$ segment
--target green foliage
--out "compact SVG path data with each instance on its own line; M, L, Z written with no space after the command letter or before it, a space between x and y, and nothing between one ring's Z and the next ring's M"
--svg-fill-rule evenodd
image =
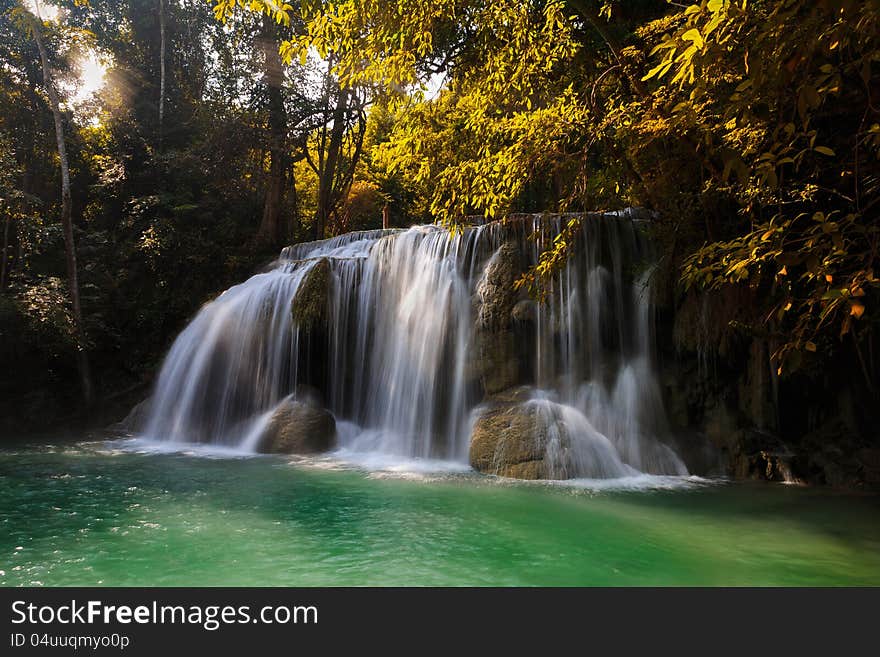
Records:
M164 143L160 151L157 114L158 86L158 25L152 1L128 0L124 3L93 0L86 6L61 0L63 22L46 21L47 46L60 75L68 149L83 312L100 396L107 397L149 378L174 336L201 303L277 255L277 248L262 252L249 246L262 210L263 185L261 132L264 119L254 25L239 20L224 32L206 4L167 4L167 35L170 41ZM59 221L59 181L52 116L42 92L38 52L10 18L16 2L6 1L0 7L0 240L3 248L0 329L5 345L0 371L0 431L32 427L72 412L77 404L74 367L77 345L71 340L70 309L66 291L63 235ZM105 86L87 107L69 102L70 83L62 78L74 70L83 48L70 39L85 32L108 63ZM221 35L241 40L235 57L207 64ZM229 79L240 80L234 100L228 93Z
M337 221L333 228L333 234L340 234L353 231L377 229L382 227L382 211L387 199L375 184L364 181L357 181L352 184L345 201L339 209Z
M724 188L738 201L749 228L736 238L708 243L685 262L682 279L684 286L715 290L725 285L748 285L762 290L765 302L754 326L768 333L776 346L773 357L781 374L795 369L823 344L827 354L834 351L834 343L851 333L857 348L878 317L875 300L878 281L874 275L878 241L878 131L870 89L876 86L875 62L880 61L880 9L877 4L840 1L817 2L737 3L715 0L686 8L675 30L665 36L655 49L662 59L644 78L670 79L657 92L670 95L666 108L670 130L691 132L710 176L703 188ZM873 386L873 375L865 369L868 384Z
M702 0L693 4L609 3L504 0L492 4L462 1L385 3L345 0L308 5L303 33L282 47L289 61L313 48L331 60L340 78L351 84L371 84L384 91L394 125L369 153L370 171L419 198L416 212L451 225L473 212L496 218L512 211L589 210L635 202L658 209L663 217L655 232L675 270L681 264L681 288L713 291L724 285L757 286L766 301L755 310L748 330L772 337L775 363L782 373L794 370L800 356L851 334L858 348L876 320L874 261L877 252L878 138L877 67L880 60L880 9L877 2L822 1ZM558 237L523 282L537 288L570 254L574 226ZM435 98L405 92L422 84L439 69L446 81Z
M164 129L159 135L159 23L153 0L56 0L64 20L44 25L53 66L67 86L84 51L95 50L108 64L107 85L88 105L64 104L84 307L96 367L109 388L146 376L181 325L200 303L276 254L276 247L256 241L273 170L283 187L279 205L286 236L295 240L379 225L386 203L396 224L436 220L452 227L473 213L498 218L512 212L576 212L644 205L660 212L651 230L670 282L667 296L740 299L745 307L714 341L728 345L737 331L769 341L776 369L784 374L834 357L845 348L857 352L868 387L877 385L871 346L878 317L877 249L880 184L880 4L875 0L702 0L695 2L556 0L302 0L215 0L166 4L168 45ZM0 0L0 232L6 234L0 330L26 325L33 339L17 350L44 360L51 384L64 387L73 349L68 328L53 122L41 88L39 56L17 17L18 1ZM537 294L573 251L578 230L576 217L521 281ZM270 91L267 53L277 47L286 64L278 94Z

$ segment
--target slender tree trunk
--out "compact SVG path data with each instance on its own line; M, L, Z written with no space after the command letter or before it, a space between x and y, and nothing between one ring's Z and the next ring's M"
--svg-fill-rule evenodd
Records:
M11 220L10 216L7 214L4 224L2 256L2 262L0 262L0 292L6 288L6 284L8 261L9 232Z
M158 106L159 148L162 152L164 131L164 108L166 81L166 46L165 23L165 0L159 0L159 16L160 38L160 93Z
M340 89L333 117L333 122L325 161L319 179L318 205L315 224L315 239L323 239L329 218L335 204L334 193L334 182L341 152L345 128L345 120L348 109L350 92L344 89Z
M296 184L296 178L291 164L290 181L290 186L292 206L293 211L291 216L290 235L291 239L295 239L298 235L301 225L299 207L299 199Z
M362 109L358 111L358 130L350 129L349 133L352 137L352 148L349 166L342 171L337 163L337 174L333 182L331 200L331 210L343 200L347 197L354 179L355 170L361 154L366 130L366 114ZM353 104L350 99L349 108ZM354 96L350 97L353 101Z
M77 345L77 359L83 395L87 404L91 404L93 396L92 387L80 301L76 255L72 219L72 209L69 165L58 96L53 82L46 49L42 37L42 20L30 14L34 38L40 54L45 89L48 96L53 116L62 180L62 198L61 219L64 233L69 291L72 307L75 338ZM39 3L36 9L39 13Z
M281 215L284 185L284 177L286 148L287 120L282 93L283 81L283 64L279 53L274 23L269 17L264 16L261 43L264 55L264 76L268 89L269 164L268 181L261 224L257 236L257 240L275 245L284 239L284 227L281 221Z

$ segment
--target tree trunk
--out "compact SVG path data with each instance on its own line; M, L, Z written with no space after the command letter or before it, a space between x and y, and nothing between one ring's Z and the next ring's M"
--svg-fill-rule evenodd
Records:
M264 55L264 76L268 89L269 164L268 181L261 223L257 235L257 240L268 244L277 245L284 240L284 227L281 221L281 213L284 187L287 123L282 91L283 83L283 64L279 52L274 23L269 17L264 16L261 43Z
M160 45L160 91L158 107L159 147L161 153L163 144L164 114L164 109L166 78L166 64L165 66L166 52L165 23L165 5L164 0L159 0Z
M8 214L5 219L3 236L2 259L0 262L0 292L6 288L6 284L8 261L9 227L10 228L11 219Z
M318 206L315 221L315 239L323 239L329 217L335 204L334 193L334 182L341 152L345 128L350 92L340 88L333 117L333 123L325 160L319 179Z
M42 20L29 14L35 41L39 50L45 86L53 116L62 180L62 197L61 220L64 234L69 291L73 313L74 335L77 345L77 360L83 395L87 404L91 404L93 395L80 302L75 244L72 222L71 191L68 159L58 96L53 83L46 49L42 37ZM37 9L39 16L39 3Z
M300 220L299 203L295 174L292 162L288 162L289 168L289 184L291 196L292 211L291 218L291 222L288 229L291 241L295 240L299 233L301 224Z

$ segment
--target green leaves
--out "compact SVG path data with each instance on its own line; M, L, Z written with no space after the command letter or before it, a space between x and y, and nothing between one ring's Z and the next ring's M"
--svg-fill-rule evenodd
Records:
M880 281L874 276L873 268L864 266L872 260L870 244L880 241L880 229L875 224L866 229L864 218L855 214L843 215L818 211L811 214L803 213L793 220L779 216L740 239L707 245L688 258L683 269L684 289L696 288L717 290L726 286L747 283L753 286L767 286L769 273L775 271L775 294L771 292L768 300L771 305L765 321L774 323L778 332L779 347L774 356L781 373L790 372L800 358L792 355L802 350L813 353L827 332L840 336L846 335L857 321L862 321L868 309L864 300L868 295L866 288L880 292ZM860 238L867 232L870 236L866 241ZM837 237L830 241L819 236Z
M284 61L305 60L311 51L331 60L342 84L368 88L388 102L392 116L387 134L369 150L371 174L408 190L421 213L450 225L471 212L496 218L513 209L592 208L625 201L649 203L675 219L674 253L694 251L682 267L681 286L691 290L745 289L754 292L761 319L752 329L772 333L780 347L773 359L784 369L818 356L842 334L874 321L873 257L879 251L876 212L879 194L880 128L867 89L877 88L876 62L880 60L880 11L871 3L750 3L745 0L705 0L669 5L668 13L644 24L630 24L623 13L625 41L616 44L603 27L615 9L610 2L597 3L572 19L568 2L445 0L333 0L306 4L302 34L280 46ZM570 242L563 237L550 247L533 273L533 284L565 259ZM439 61L447 77L445 87L428 102L417 92ZM246 0L215 0L220 15ZM267 0L254 0L252 8L271 12Z

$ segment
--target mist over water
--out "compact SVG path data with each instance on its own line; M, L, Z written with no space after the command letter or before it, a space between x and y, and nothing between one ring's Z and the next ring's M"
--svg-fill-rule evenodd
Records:
M204 307L176 340L164 362L141 434L151 439L179 443L210 443L253 452L275 407L288 396L303 394L304 384L318 390L337 421L337 447L344 453L369 459L432 459L467 464L472 419L485 400L482 386L473 373L475 317L479 309L481 281L503 245L513 243L528 267L564 228L567 217L530 216L463 229L453 234L437 226L419 226L407 230L371 231L286 248L271 269L233 287ZM673 450L654 369L650 280L651 252L636 222L625 214L587 216L576 233L573 255L549 283L546 300L531 304L533 320L517 334L529 392L526 404L548 428L545 461L553 478L616 478L641 474L686 475L688 470ZM318 332L296 324L292 310L298 292L319 262L329 264L326 328Z

